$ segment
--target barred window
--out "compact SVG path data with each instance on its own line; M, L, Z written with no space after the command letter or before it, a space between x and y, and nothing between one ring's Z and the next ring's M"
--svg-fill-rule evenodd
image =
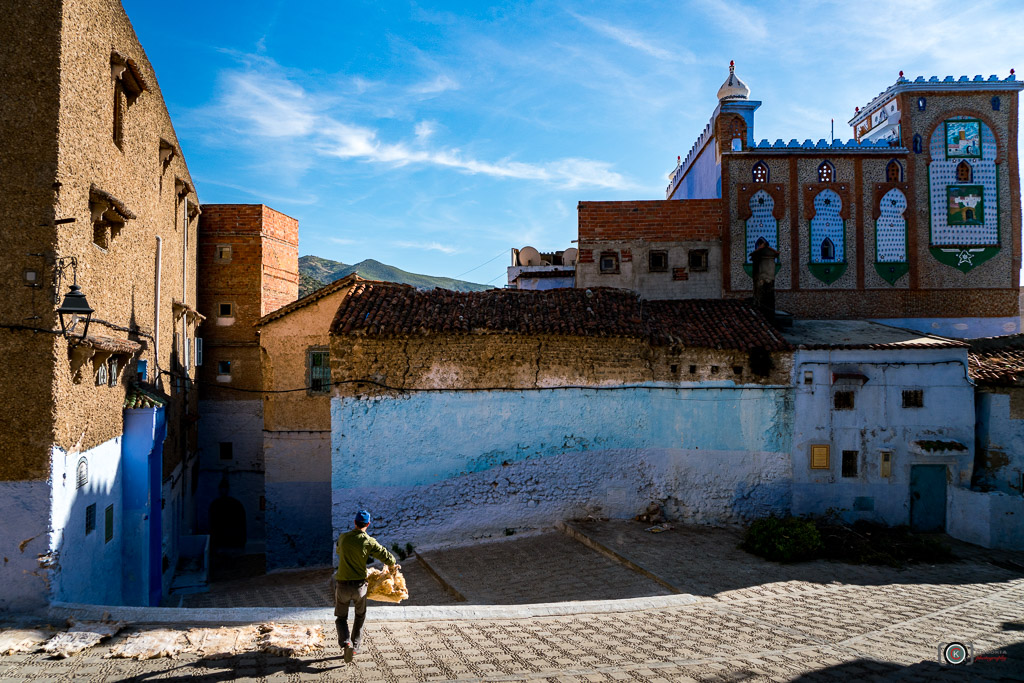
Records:
M317 348L308 350L308 386L310 394L320 394L329 393L331 386L331 378L329 360L329 351Z

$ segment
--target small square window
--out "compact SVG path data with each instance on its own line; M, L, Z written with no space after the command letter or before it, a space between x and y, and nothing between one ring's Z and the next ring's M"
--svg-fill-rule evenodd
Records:
M599 265L601 274L619 273L619 256L617 252L602 252Z
M114 536L114 505L108 505L105 509L105 542L110 542Z
M733 374L737 376L741 376L743 373L743 366L733 366Z
M665 251L651 251L649 254L649 272L667 272L668 268L668 253Z
M231 261L232 255L232 249L231 245L220 244L215 246L215 260L221 262L227 262Z
M119 371L119 363L117 357L112 357L107 360L108 370L108 386L114 387L118 385Z
M230 375L232 362L228 360L222 360L217 362L217 368L218 374L225 375Z
M719 366L715 365L711 365L713 366L710 366L710 373L713 374L718 374L719 370Z
M674 364L670 365L670 372L673 374L678 374L678 365Z
M842 453L842 461L841 476L847 478L853 478L858 476L858 451L850 450L844 450Z
M221 317L233 317L233 307L232 303L219 303L219 311L218 315Z
M95 531L96 527L96 504L94 503L87 506L85 510L85 534L87 535Z
M222 460L228 460L233 459L233 442L221 442L217 445L219 446L219 458Z
M804 384L809 385L813 384L814 375L813 371L804 371Z
M689 374L696 374L697 370L697 366L695 365L689 365Z
M902 390L902 408L923 408L923 390L915 389L917 390Z
M688 252L688 264L690 272L706 272L708 269L708 249L693 249Z
M834 410L854 410L855 402L853 391L836 391L834 395Z
M830 469L830 447L827 445L812 445L811 450L810 469Z

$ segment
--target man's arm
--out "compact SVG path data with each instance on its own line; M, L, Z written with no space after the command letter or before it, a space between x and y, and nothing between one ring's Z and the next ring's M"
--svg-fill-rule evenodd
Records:
M387 565L392 566L396 564L396 560L392 554L378 542L374 539L370 537L368 548L370 555Z

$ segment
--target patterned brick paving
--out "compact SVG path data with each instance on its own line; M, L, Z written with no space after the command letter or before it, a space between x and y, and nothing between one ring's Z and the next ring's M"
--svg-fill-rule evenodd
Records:
M529 681L715 681L1024 680L1024 574L992 565L985 552L967 553L962 563L899 570L828 564L781 567L734 552L717 533L691 532L708 538L681 556L679 541L666 534L635 536L631 528L597 525L588 532L622 537L621 547L663 558L646 568L703 587L703 599L691 605L654 610L555 617L415 622L370 622L363 651L347 666L329 636L325 649L293 660L249 652L223 660L203 660L191 654L143 662L103 659L110 647L105 643L68 660L50 660L40 654L0 656L0 680L185 681L238 679L268 681ZM521 579L514 573L536 567L535 559L546 560L555 537L542 536L486 545L450 557L462 559L464 592L481 595L483 568L490 561L491 596L514 600L539 576L535 572ZM951 670L937 664L936 646L951 639L972 642L976 656L1006 658ZM567 555L581 559L577 572L604 574L597 557L569 549ZM326 634L333 636L333 624L324 623Z

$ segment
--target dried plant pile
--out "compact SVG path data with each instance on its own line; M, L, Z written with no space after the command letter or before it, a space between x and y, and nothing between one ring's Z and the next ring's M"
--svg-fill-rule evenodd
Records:
M394 566L380 570L373 568L367 569L367 598L371 600L398 603L408 598L409 594L404 577L398 567Z

